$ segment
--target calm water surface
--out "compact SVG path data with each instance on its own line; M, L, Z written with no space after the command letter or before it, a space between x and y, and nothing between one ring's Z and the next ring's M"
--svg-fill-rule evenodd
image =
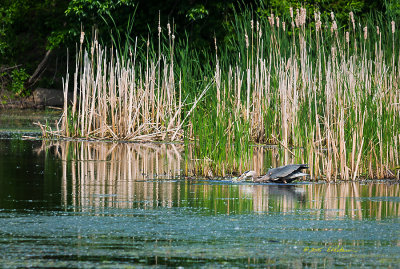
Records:
M37 132L41 129L33 123L41 122L43 124L47 124L53 128L54 128L62 113L62 111L58 109L0 109L0 132L11 132L15 133L24 132Z
M180 154L182 148L178 145L92 143L84 142L48 142L25 140L4 134L0 140L0 268L38 267L129 268L133 266L186 267L289 267L293 268L312 267L387 267L398 268L400 261L400 188L398 183L372 181L360 183L320 184L299 183L291 185L257 184L245 183L233 184L228 180L221 181L189 180L182 177L183 171L191 164L184 164Z

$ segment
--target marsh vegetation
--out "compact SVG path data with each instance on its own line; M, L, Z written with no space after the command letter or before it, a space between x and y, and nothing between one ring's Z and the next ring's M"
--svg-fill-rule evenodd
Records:
M229 40L230 47L219 47L215 39L215 54L192 50L189 43L175 38L173 24L158 27L158 40L129 38L123 46L116 44L111 48L104 47L95 38L85 46L83 31L72 74L67 73L64 83L64 92L73 91L74 99L71 107L65 102L63 115L57 128L51 130L43 126L44 136L73 137L104 140L160 141L179 141L185 144L186 158L197 159L196 174L224 175L250 169L254 143L280 147L280 165L296 162L310 164L311 179L337 180L353 180L360 177L375 178L399 178L400 124L400 83L399 32L394 21L389 21L382 17L373 17L359 22L350 12L348 27L338 25L334 14L324 18L317 12L310 14L304 8L288 10L288 14L282 18L272 15L255 17L250 10L243 10L232 22L236 35Z

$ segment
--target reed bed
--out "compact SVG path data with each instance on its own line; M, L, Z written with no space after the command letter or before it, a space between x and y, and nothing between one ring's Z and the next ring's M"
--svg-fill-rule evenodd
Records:
M199 100L191 100L190 107L185 98L183 101L181 73L176 77L174 66L174 36L171 32L171 27L168 23L168 49L161 49L160 40L157 52L147 39L145 52L138 55L138 46L136 38L134 46L128 48L128 53L102 47L95 38L86 49L83 45L85 32L81 32L80 48L76 56L75 69L72 83L68 71L64 83L64 105L62 118L57 126L57 130L51 130L42 125L43 134L60 137L75 137L99 139L147 141L168 140L183 140L183 125L185 120L195 107ZM73 90L73 98L71 106L67 102L67 94L72 84ZM207 88L200 94L199 99L206 92ZM161 32L159 27L159 40Z
M290 9L287 16L280 18L271 13L268 17L257 17L248 9L237 15L232 25L237 36L226 43L230 47L218 48L215 40L215 55L203 54L205 64L201 64L195 53L188 53L189 44L181 46L176 52L174 36L169 25L167 38L162 46L160 26L158 45L154 46L148 40L145 49L139 50L136 41L123 56L113 49L107 50L94 40L86 51L81 44L76 60L73 82L66 75L64 93L73 84L74 99L71 107L65 101L63 117L57 130L48 130L43 126L44 133L58 136L121 140L172 140L185 141L187 159L196 159L195 173L211 176L242 172L249 169L253 155L252 143L276 144L282 149L279 166L295 162L310 163L311 179L337 180L353 180L360 177L377 178L399 178L400 126L400 42L395 20L387 23L383 17L359 22L350 12L348 27L339 27L333 14L328 18L321 18L320 13L308 14L305 8L295 10Z
M400 72L399 43L394 20L386 26L380 22L378 26L374 25L375 21L371 20L362 25L356 21L352 13L349 14L349 29L338 27L333 12L330 18L322 21L319 13L314 13L314 20L307 19L307 10L303 8L291 11L286 21L271 14L267 19L252 20L252 13L236 19L235 30L238 35L238 41L233 45L237 50L236 56L222 54L217 61L215 75L216 84L214 93L217 128L232 123L233 129L225 128L225 133L218 138L227 141L236 141L241 139L247 141L278 144L284 149L281 165L295 162L310 163L311 178L329 181L338 179L349 180L361 177L378 178L387 178L398 177L400 135ZM243 151L246 147L241 143L239 147ZM245 132L238 132L241 125ZM296 154L295 149L302 149ZM243 171L239 165L236 169ZM218 122L218 114L222 116Z

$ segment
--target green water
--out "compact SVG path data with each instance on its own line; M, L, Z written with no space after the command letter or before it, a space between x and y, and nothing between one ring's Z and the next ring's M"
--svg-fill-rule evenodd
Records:
M398 182L383 182L375 181L333 184L300 183L289 185L262 184L256 185L248 183L234 184L228 181L187 180L182 175L187 165L180 156L181 148L176 145L89 143L67 142L44 142L40 140L24 140L4 134L0 140L0 268L40 267L57 268L73 267L88 268L177 267L288 267L292 268L313 267L323 268L342 267L388 267L397 268L400 263L400 188Z
M33 124L39 122L43 124L49 123L47 124L52 127L56 126L56 122L60 119L62 112L61 110L53 109L0 109L0 131L3 132L23 133L30 132L39 132L40 128Z

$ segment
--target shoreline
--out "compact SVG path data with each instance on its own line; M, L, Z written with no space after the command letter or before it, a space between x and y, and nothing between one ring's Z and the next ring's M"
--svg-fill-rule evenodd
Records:
M44 109L49 108L62 109L64 102L64 95L63 90L55 89L37 88L28 96L17 96L13 93L9 91L3 90L0 91L0 111L8 109ZM70 102L72 99L72 93L68 93L68 101Z
M367 184L372 182L375 183L400 184L400 180L395 178L376 179L361 177L354 180L346 180L338 179L330 181L327 181L323 179L311 180L300 180L295 182L284 184L286 183L276 183L272 182L264 183L260 183L249 181L233 181L237 172L235 172L224 177L217 176L213 177L201 175L193 176L182 175L174 180L189 180L210 181L231 184L265 185L278 186L296 186L304 184L338 184L348 182L357 182ZM158 141L131 141L109 140L88 139L82 138L47 138L42 136L40 130L34 131L27 131L21 130L21 132L13 130L8 131L0 129L0 139L16 139L38 141L54 141L77 142L82 142L95 143L97 142L115 144L137 144L166 145L170 144L177 145L184 145L184 142ZM280 147L277 145L253 145L256 147L261 147L265 148L272 147ZM396 171L399 168L395 168Z

